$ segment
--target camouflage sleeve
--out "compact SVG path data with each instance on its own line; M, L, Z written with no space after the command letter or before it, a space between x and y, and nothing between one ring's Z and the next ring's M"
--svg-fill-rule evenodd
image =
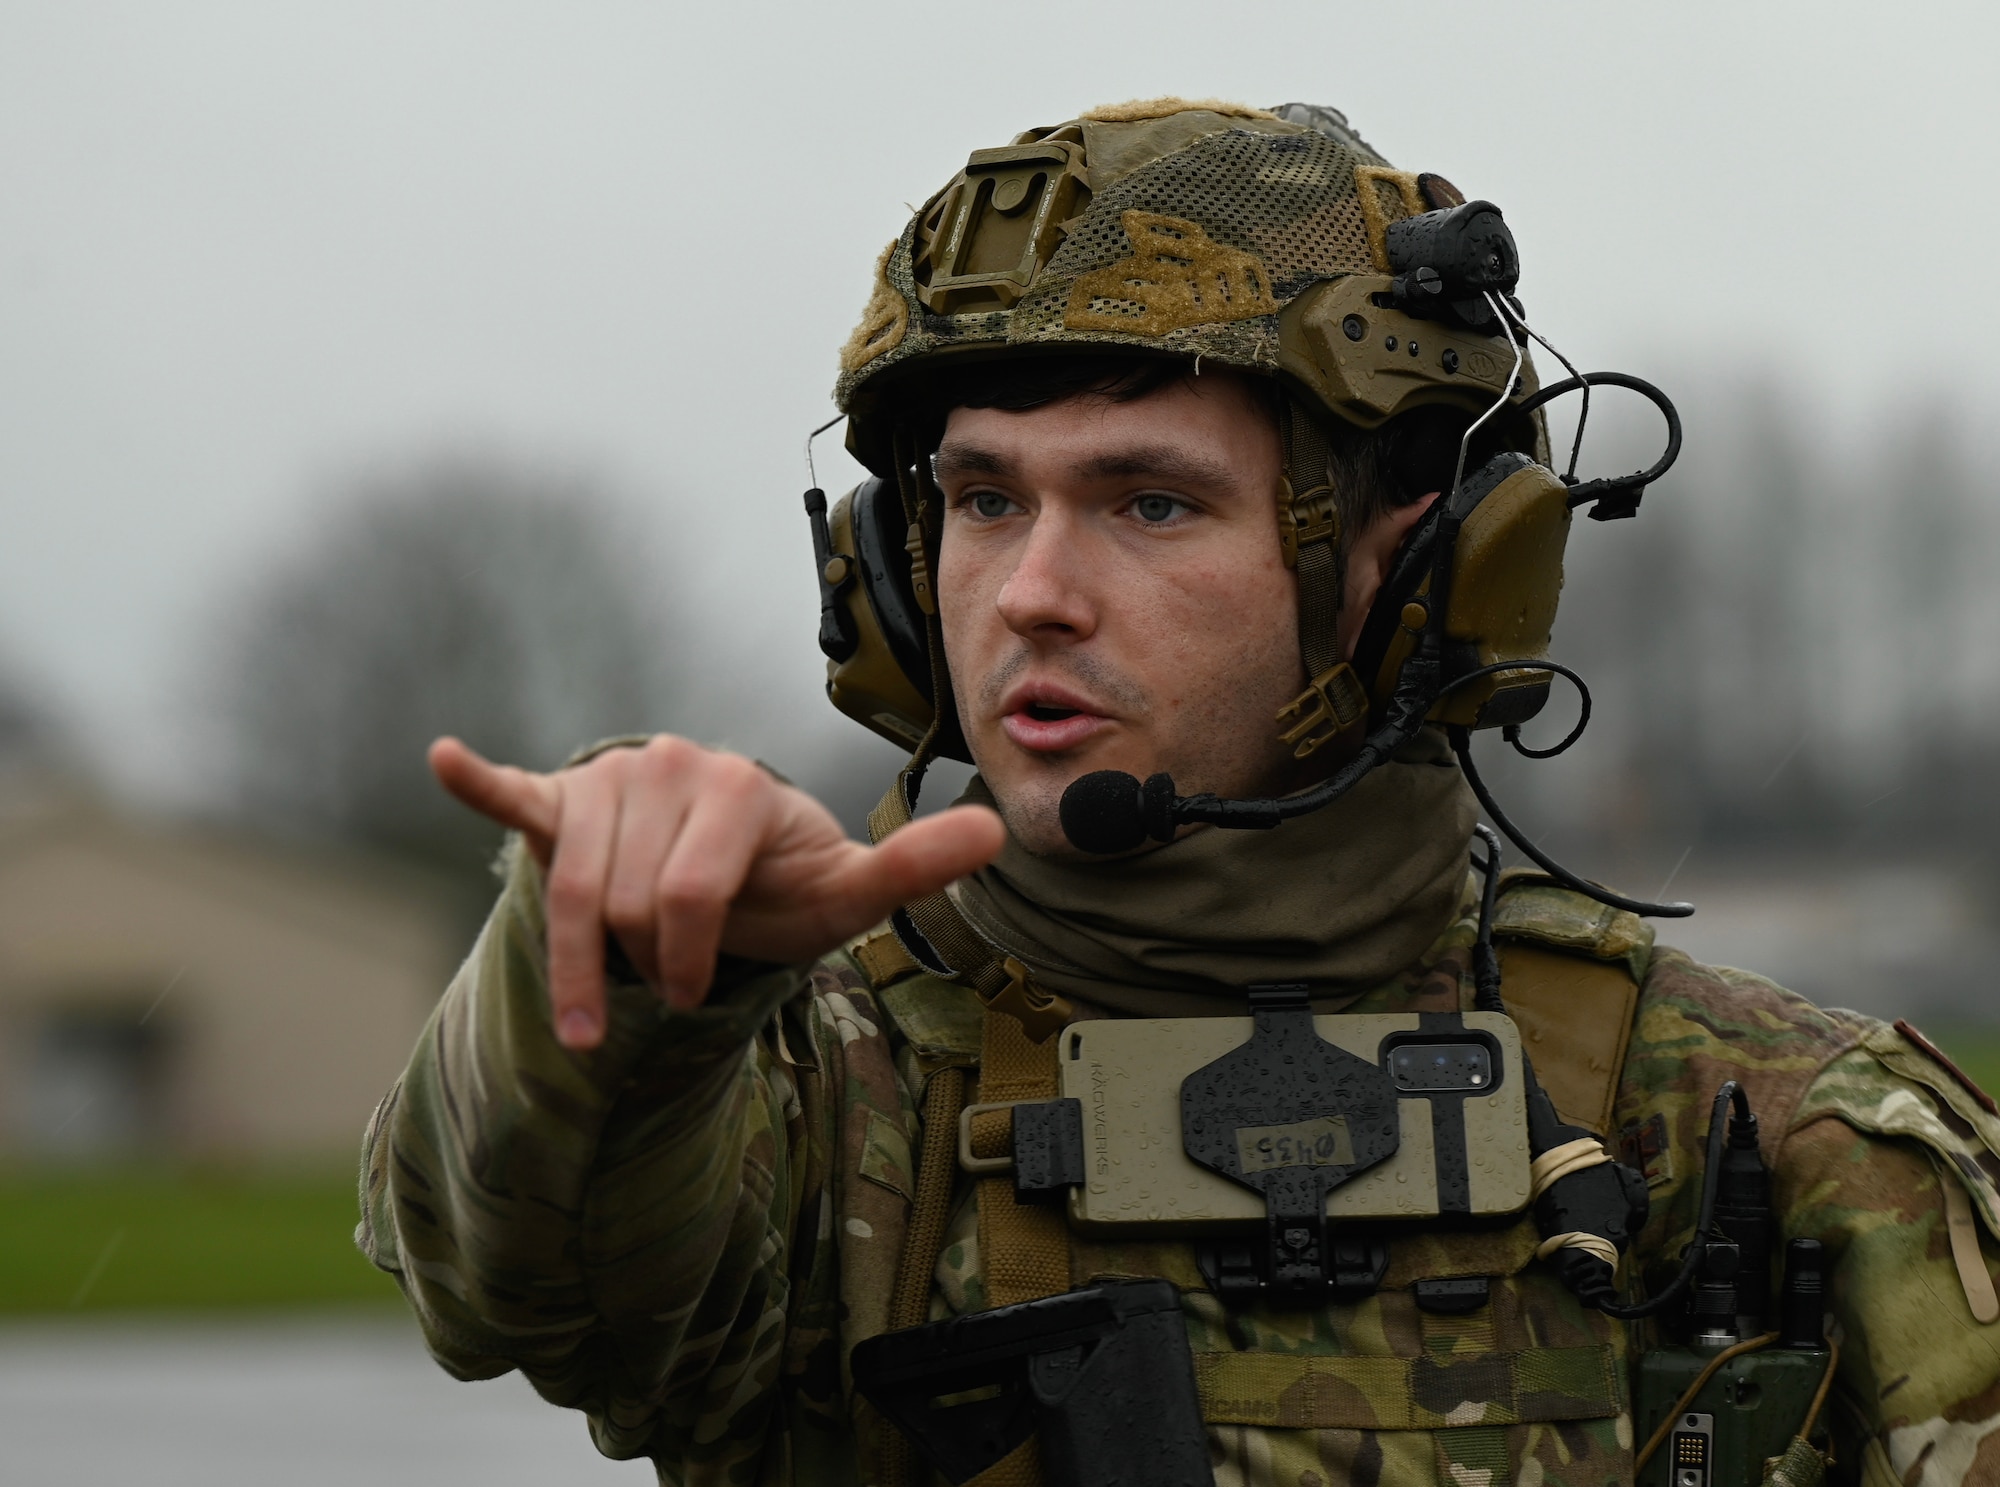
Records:
M1820 1238L1832 1257L1832 1309L1844 1335L1838 1397L1859 1479L1939 1487L2000 1481L2000 1320L1992 1277L2000 1255L1999 1121L1979 1091L1895 1027L1869 1027L1860 1045L1827 1064L1803 1098L1777 1156L1776 1193L1786 1236Z
M372 1262L399 1278L436 1359L458 1378L487 1378L517 1367L549 1401L588 1411L598 1447L610 1456L699 1457L699 1434L759 1437L776 1398L785 1340L792 1242L808 1193L815 1138L803 1116L801 1077L785 1050L785 1016L774 1016L805 984L803 970L755 968L721 980L709 1006L673 1014L641 986L611 983L608 1037L589 1055L561 1049L548 1026L539 872L524 852L513 852L504 893L465 964L444 995L400 1081L379 1106L366 1137L359 1244Z
M1661 951L1644 985L1619 1096L1620 1135L1628 1158L1644 1164L1655 1207L1638 1249L1649 1279L1662 1279L1692 1233L1710 1100L1723 1079L1742 1082L1760 1119L1782 1240L1809 1236L1826 1245L1831 1274L1830 1310L1843 1341L1833 1404L1834 1481L1933 1487L2000 1481L2000 1315L1992 1280L2000 1253L2000 1114L1982 1092L1903 1030L1850 1013L1819 1009L1757 976L1695 964L1677 951Z

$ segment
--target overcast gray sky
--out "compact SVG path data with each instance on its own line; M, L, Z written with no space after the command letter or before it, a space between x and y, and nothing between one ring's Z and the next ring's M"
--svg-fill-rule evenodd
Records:
M819 716L800 439L827 414L834 351L864 300L872 255L971 151L1101 102L1167 93L1334 103L1390 158L1501 202L1523 246L1523 293L1537 324L1582 363L1694 375L1761 364L1826 406L1829 438L1939 395L1972 414L1996 392L2000 302L1988 283L1996 227L1995 8L1968 4L1190 4L874 4L166 3L0 2L0 649L53 691L126 784L170 793L186 762L184 694L205 624L247 571L301 539L346 475L444 448L490 448L596 470L655 518L662 579L695 586L724 648L755 641L773 655L783 717Z

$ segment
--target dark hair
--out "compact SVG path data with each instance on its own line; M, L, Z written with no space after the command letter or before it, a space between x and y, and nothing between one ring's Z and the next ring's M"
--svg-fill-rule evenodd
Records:
M1457 407L1433 405L1413 409L1368 432L1346 430L1329 420L1336 485L1342 493L1348 530L1359 531L1381 514L1414 503L1429 493L1449 491L1458 462L1460 445L1474 416ZM1498 417L1484 425L1473 438L1466 454L1466 471L1474 471L1520 436Z
M1195 376L1193 361L1180 357L1110 352L1078 355L1049 355L982 361L959 367L942 367L925 400L942 413L960 407L1022 411L1089 394L1119 403L1134 402Z

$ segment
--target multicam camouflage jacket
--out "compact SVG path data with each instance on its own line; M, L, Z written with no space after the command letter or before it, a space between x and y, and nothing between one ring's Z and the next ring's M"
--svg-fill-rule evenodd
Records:
M887 1328L891 1285L915 1191L912 1159L924 1086L941 1068L976 1068L982 1012L967 991L925 975L871 976L852 946L807 970L724 964L709 1006L669 1013L641 985L613 983L610 1035L589 1055L563 1051L548 1032L539 879L516 853L505 894L366 1135L359 1245L404 1287L436 1359L461 1379L521 1370L549 1401L585 1411L598 1449L616 1458L650 1457L668 1483L853 1484L873 1479L881 1426L854 1399L845 1363L854 1344ZM1844 1339L1833 1402L1834 1480L1925 1485L2000 1481L2000 1342L1990 1276L2000 1253L2000 1119L1991 1102L1902 1027L1817 1008L1760 978L1655 948L1640 922L1548 885L1507 893L1499 917L1509 985L1543 989L1512 1012L1562 1114L1617 1141L1651 1186L1652 1217L1636 1248L1639 1273L1657 1276L1691 1236L1710 1099L1721 1080L1740 1079L1759 1112L1784 1237L1817 1237L1829 1251L1832 1313ZM1580 1306L1533 1255L1539 1236L1526 1218L1511 1228L1397 1240L1381 1290L1368 1301L1307 1314L1219 1307L1183 1244L1072 1242L1072 1280L1164 1276L1180 1286L1219 1485L1450 1484L1454 1487L1630 1482L1634 1447L1628 1361L1648 1337ZM1354 1011L1438 1011L1470 1007L1470 919L1453 924L1418 965L1364 997ZM933 1318L986 1305L971 1184L963 1182L934 1277ZM1456 1275L1494 1276L1489 1304L1466 1316L1438 1316L1413 1304L1414 1281Z

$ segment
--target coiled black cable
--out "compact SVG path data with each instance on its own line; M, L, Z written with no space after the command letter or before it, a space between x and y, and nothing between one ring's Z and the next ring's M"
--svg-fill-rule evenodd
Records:
M1557 881L1602 903L1646 917L1686 917L1695 913L1695 905L1684 901L1658 903L1627 897L1576 875L1539 850L1499 807L1472 760L1467 729L1459 725L1449 725L1447 733L1462 770L1487 816L1532 860Z
M1714 1098L1707 1137L1705 1169L1694 1234L1684 1252L1680 1269L1664 1290L1645 1301L1626 1306L1611 1300L1615 1293L1607 1266L1602 1283L1578 1290L1579 1297L1608 1316L1624 1321L1654 1316L1684 1294L1695 1275L1712 1234L1724 1143L1730 1122L1724 1118L1733 1100L1736 1120L1748 1126L1752 1119L1748 1098L1738 1082L1730 1079L1720 1086Z

